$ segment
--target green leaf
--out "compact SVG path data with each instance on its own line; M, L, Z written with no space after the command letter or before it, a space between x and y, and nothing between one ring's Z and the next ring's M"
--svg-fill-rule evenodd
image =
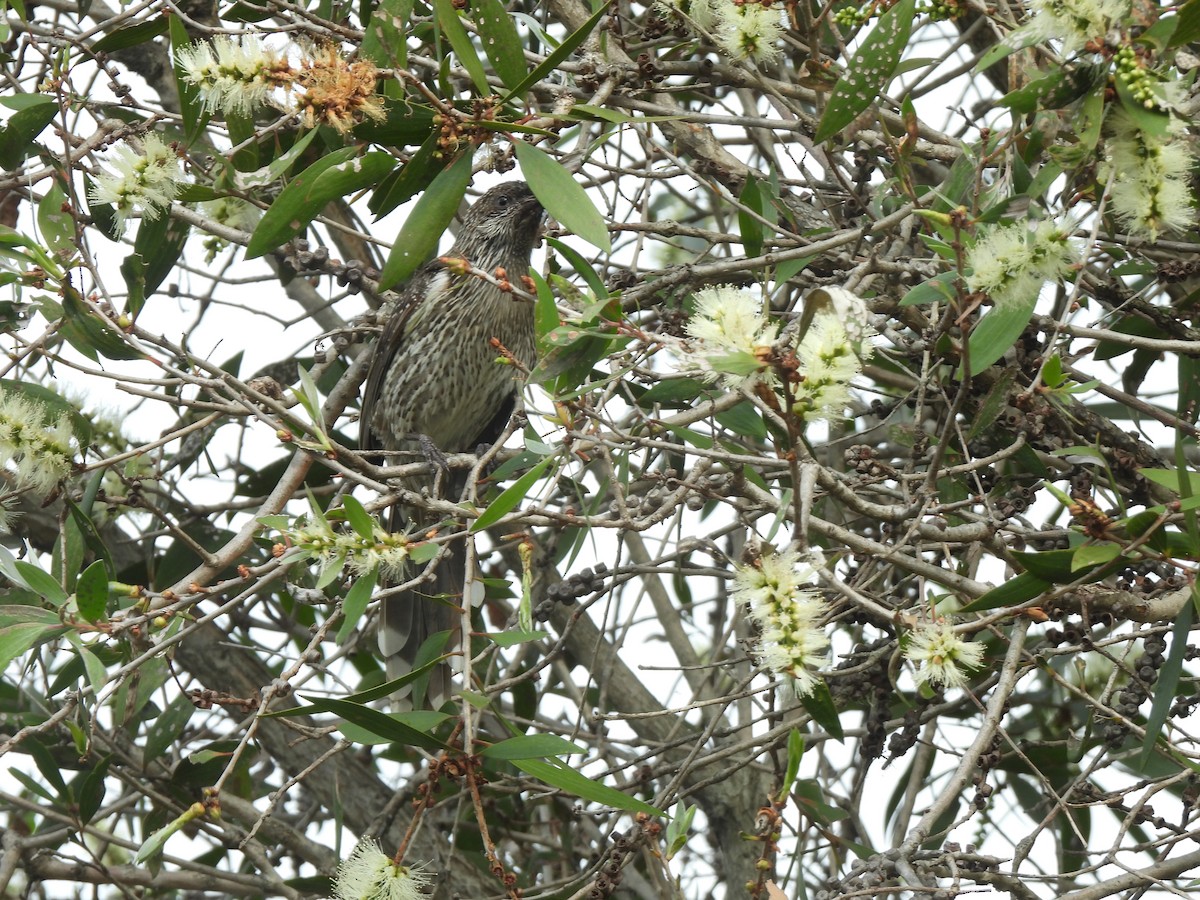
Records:
M15 96L0 98L0 103L16 111L0 130L0 167L11 170L17 168L34 149L33 142L59 111L59 103L52 97L40 94L20 94Z
M793 728L789 733L787 766L778 796L778 801L782 803L786 801L796 778L805 748L805 741L798 729Z
M127 27L108 32L105 36L91 46L92 53L109 53L142 44L168 32L168 16L154 15L143 21Z
M1100 565L1111 561L1120 555L1120 548L1117 544L1107 543L1105 544L1089 544L1081 545L1074 550L1071 566L1073 573L1096 565Z
M930 304L936 302L944 303L954 299L956 295L952 285L958 277L958 273L954 271L947 271L940 274L931 279L916 286L907 292L901 301L900 306L913 306Z
M666 859L671 860L686 844L697 808L680 802L676 806L666 832Z
M901 0L881 15L871 33L852 54L848 70L836 83L814 137L816 143L821 143L836 135L849 125L879 97L893 77L903 52L907 47L915 15L916 0Z
M407 68L407 47L406 36L414 0L381 0L371 14L361 45L361 55L381 68Z
M523 500L532 486L545 472L556 459L552 456L543 459L502 492L487 508L470 527L471 533L477 533L493 525L514 508Z
M15 567L25 585L37 593L54 606L59 607L65 605L69 597L59 582L46 572L37 566L22 560L16 560Z
M1160 671L1154 689L1154 695L1145 728L1145 739L1138 760L1138 768L1144 770L1150 761L1156 743L1166 722L1177 691L1184 661L1188 650L1188 636L1195 612L1195 602L1184 605L1172 627L1171 647ZM1193 585L1193 602L1197 596Z
M772 277L776 286L785 284L793 277L805 269L818 256L810 255L808 256L801 256L783 260L776 265Z
M844 732L840 722L839 714L827 684L822 680L818 679L812 691L800 698L805 709L822 728L840 741L844 739Z
M588 801L626 811L666 817L666 813L646 803L596 781L557 761L553 762L529 759L513 761L517 768L551 786Z
M480 39L487 57L506 86L512 90L522 83L529 72L524 59L523 45L512 18L501 0L476 0L472 4Z
M375 521L358 500L352 496L348 495L343 498L343 506L347 520L356 533L361 537L368 540L374 539L375 529Z
M144 354L128 343L125 338L85 304L75 288L64 284L61 314L65 319L60 331L77 351L97 361L97 354L113 360L139 360L144 358ZM52 308L50 298L42 298L41 305L48 309Z
M106 792L106 780L111 759L111 755L106 755L97 764L89 766L80 782L76 792L79 821L86 826L91 822L102 805Z
M764 232L760 219L739 208L738 213L739 229L746 256L755 257L762 255ZM739 198L741 204L761 217L763 212L763 197L757 181L753 176L749 176L746 180Z
M538 148L523 141L515 141L513 145L527 183L548 213L569 230L606 253L612 251L605 222L584 190L562 166Z
M441 236L452 220L470 182L472 169L472 153L465 153L437 175L413 208L395 241L380 277L380 289L385 290L410 277L437 248Z
M546 238L546 245L552 248L567 261L571 267L586 283L597 300L603 300L608 298L609 294L593 265L587 261L585 257L569 245L555 238Z
M434 0L434 7L436 22L449 42L460 63L467 72L480 95L486 96L492 93L483 67L479 60L473 44L451 0Z
M189 696L185 694L174 698L147 727L143 754L145 759L159 759L165 755L172 744L178 737L196 709L195 704Z
M504 632L492 633L485 633L481 635L491 641L499 647L506 648L529 642L543 639L549 637L548 633L543 631L523 631L513 630Z
M146 862L160 854L167 840L174 834L182 830L193 821L205 816L205 808L203 804L197 801L191 805L188 809L169 824L151 834L140 847L133 862L137 865L145 865Z
M368 209L378 218L388 214L429 185L444 166L444 160L439 153L441 133L434 131L421 145L403 166L395 170L382 180L367 202Z
M1039 110L1060 109L1083 96L1102 82L1108 71L1108 64L1097 64L1060 70L1054 69L1050 73L1031 82L1023 87L1004 96L998 103L1020 114L1031 114Z
M323 711L331 712L389 742L406 746L420 747L433 752L447 749L446 745L431 735L416 729L383 712L342 699L329 698L316 701L313 706Z
M690 378L664 378L655 383L652 387L636 398L638 405L647 408L657 405L680 407L687 405L705 393L709 389L701 380Z
M1200 494L1200 473L1189 470L1185 472L1175 469L1157 469L1141 468L1138 472L1152 482L1182 496L1192 496Z
M1020 574L963 606L959 612L975 612L998 608L1014 607L1043 595L1053 587L1052 582L1027 572Z
M768 433L766 424L761 414L753 404L747 401L743 402L716 414L715 418L719 424L738 435L764 441Z
M549 734L535 734L514 737L494 744L481 751L479 755L485 759L504 760L538 759L567 754L586 754L587 750L557 735Z
M1169 47L1174 48L1184 46L1200 40L1200 0L1189 0L1178 8L1178 22L1169 42Z
M75 586L76 603L80 614L87 622L96 623L105 618L109 594L108 585L108 574L103 560L95 560L80 575Z
M247 259L257 258L275 249L303 231L330 201L378 183L397 163L391 154L379 151L356 157L357 147L346 147L320 159L300 174L283 190L260 220L247 246L245 255Z
M181 220L166 216L161 216L154 219L143 218L139 225L133 252L122 262L121 269L128 291L126 310L129 315L136 318L148 298L154 294L174 268L184 250L191 226Z
M68 200L61 186L59 177L56 173L51 180L50 186L42 200L38 205L37 215L38 225L42 239L48 249L54 252L72 256L77 246L77 242L74 218L63 209Z
M1006 301L997 305L976 324L969 337L969 359L971 376L978 375L1003 356L1014 344L1029 323L1035 308L1039 292L1033 291L1030 296Z
M67 627L57 623L49 624L42 622L26 622L0 626L0 669L5 668L14 660L22 656L35 645L59 636L68 631Z
M336 640L339 645L343 644L353 636L375 589L378 573L377 567L373 567L369 572L357 578L342 603L342 611L344 619L337 633Z
M593 13L588 20L560 44L518 84L504 98L505 103L515 97L522 97L530 87L558 70L560 63L566 59L580 46L585 42L594 28L606 15L612 0L606 0Z
M185 143L190 147L208 124L209 118L200 99L198 87L184 77L184 71L178 62L179 52L191 43L191 39L181 18L176 15L169 15L169 30L173 59L173 72L180 103L180 114L183 124Z

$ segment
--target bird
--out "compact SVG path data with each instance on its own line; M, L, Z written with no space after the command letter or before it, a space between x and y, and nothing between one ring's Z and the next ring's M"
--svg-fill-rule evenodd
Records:
M502 272L511 279L527 273L545 212L526 182L510 181L491 188L463 214L455 243L446 255L429 261L416 271L391 305L380 335L373 348L360 410L360 448L365 451L421 451L427 459L444 466L442 454L469 452L496 442L513 414L523 375L537 364L534 305L466 270L461 261L488 274ZM430 580L383 600L377 639L390 681L411 671L420 648L431 635L449 630L456 645L466 563L464 543L449 541ZM426 532L440 521L436 514L399 504L391 512L392 531ZM438 709L450 695L451 671L443 662L431 672L425 697L429 707ZM436 474L406 479L404 486L411 491L434 490ZM456 501L465 486L465 475L447 478L446 496ZM497 340L519 365L500 365Z

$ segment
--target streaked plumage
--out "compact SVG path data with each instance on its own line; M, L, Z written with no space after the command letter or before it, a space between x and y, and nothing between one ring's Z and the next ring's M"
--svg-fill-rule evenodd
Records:
M436 259L416 271L393 306L375 349L363 397L359 440L364 450L419 451L422 434L444 453L467 452L497 439L511 414L521 376L514 366L500 365L490 341L495 337L528 369L536 362L533 304L503 292L477 276L455 272ZM502 267L512 280L527 272L542 218L542 208L524 182L507 182L490 190L465 213L457 241L447 256L460 257L489 274ZM378 639L392 679L410 670L421 644L434 632L457 629L465 563L461 542L456 541L438 562L435 576L419 588L385 600ZM395 510L392 527L421 531L438 523L437 517L406 507ZM428 696L435 709L449 695L449 673L444 666L430 678ZM457 500L464 483L462 475L446 479L445 497ZM433 489L433 476L408 481L409 490ZM446 594L450 601L432 599Z

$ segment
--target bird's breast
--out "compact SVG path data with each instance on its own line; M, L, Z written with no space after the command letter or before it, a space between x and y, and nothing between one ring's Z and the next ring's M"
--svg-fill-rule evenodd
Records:
M444 452L474 451L488 425L510 400L523 379L522 368L497 362L503 354L491 344L495 338L528 370L536 363L533 305L499 291L479 279L438 274L422 300L412 311L384 382L371 426L388 450L410 447L414 435L425 434Z

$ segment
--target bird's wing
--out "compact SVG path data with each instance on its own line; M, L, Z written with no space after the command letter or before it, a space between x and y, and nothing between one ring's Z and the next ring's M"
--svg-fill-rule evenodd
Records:
M359 445L361 450L377 450L384 449L370 426L374 413L374 406L378 400L393 359L402 346L407 322L434 276L446 266L435 258L419 268L406 284L399 297L392 304L380 335L371 351L373 355L362 395L359 423Z

